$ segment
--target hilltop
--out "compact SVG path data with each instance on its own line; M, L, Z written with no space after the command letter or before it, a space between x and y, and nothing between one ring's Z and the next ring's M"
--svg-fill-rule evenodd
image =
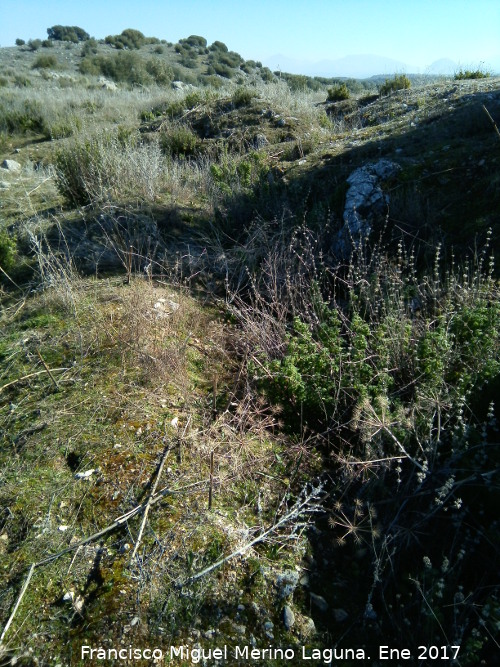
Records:
M197 35L173 45L127 30L109 38L0 49L0 282L2 338L0 342L0 626L5 632L0 660L15 665L83 665L82 644L107 649L187 646L207 651L222 647L291 648L294 660L263 654L260 665L299 664L302 649L326 663L332 650L349 647L377 657L378 646L438 646L451 660L451 645L461 645L460 665L495 664L500 613L498 577L498 466L499 309L497 271L500 211L500 78L462 71L453 78L324 79L271 71ZM248 664L240 654L219 664Z

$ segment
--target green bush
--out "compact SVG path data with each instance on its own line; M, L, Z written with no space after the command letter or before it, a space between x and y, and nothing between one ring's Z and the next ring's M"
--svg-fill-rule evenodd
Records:
M76 42L88 40L91 36L84 30L77 26L68 26L57 25L47 28L48 40L60 41L64 41L76 43Z
M436 636L453 636L464 648L464 663L471 666L495 652L500 593L496 564L500 540L497 518L499 445L496 398L500 384L500 295L492 260L485 251L461 267L444 267L437 250L434 266L419 266L413 254L400 248L358 247L342 273L334 272L318 251L318 234L304 227L284 236L282 227L267 237L261 221L258 240L264 263L255 269L250 284L251 296L231 311L239 316L257 396L265 392L272 403L278 405L284 425L303 446L317 442L328 470L330 502L325 509L332 536L325 544L343 546L344 554L332 551L332 561L349 564L342 572L347 591L354 586L361 608L365 607L367 633L373 633L375 613L378 628L369 641L401 642L410 635L415 645L429 645ZM254 255L258 248L248 245Z
M160 40L153 37L145 37L141 31L133 29L124 29L120 35L110 35L105 38L105 42L113 46L118 49L139 49L148 44L158 44Z
M15 44L18 46L22 46L25 45L25 40L21 39L22 38L18 38L15 40Z
M344 83L328 89L327 101L331 102L335 102L350 99L350 91L346 84Z
M207 47L207 40L200 36L192 35L187 38L179 40L180 44L189 46L190 47L199 47L203 48Z
M17 249L17 243L15 238L9 235L7 231L3 230L0 230L0 267L5 271L9 271L14 266Z
M102 75L117 82L123 82L132 85L150 85L154 83L161 85L169 84L173 79L173 70L163 61L155 57L146 60L136 53L128 51L120 51L110 56L99 55L91 56L86 56L80 61L79 70L82 74L93 75Z
M274 379L272 385L280 400L291 405L303 402L310 419L328 422L347 419L353 407L365 401L383 401L388 419L398 421L397 414L419 415L419 420L398 435L411 451L428 427L434 412L426 413L427 398L440 396L452 402L465 393L471 394L500 372L499 354L500 303L494 299L494 284L485 279L481 292L461 283L456 275L449 275L443 280L436 276L423 276L419 285L414 283L414 268L396 278L385 261L380 262L380 274L365 277L369 283L360 291L355 285L350 295L349 309L332 308L315 293L312 298L315 324L296 318L286 343L287 352L283 357L270 362L269 369ZM405 299L405 294L415 302L427 305L419 311L418 327ZM393 448L389 438L385 444L387 452Z
M98 53L98 42L94 38L90 38L83 44L81 52L82 57L93 55Z
M58 66L58 59L53 55L43 54L38 56L32 66L33 69L56 69Z
M39 38L34 40L30 39L27 44L29 49L32 51L35 51L42 47L42 42Z
M228 47L223 42L216 40L208 48L210 52L218 52L227 53L228 51Z
M231 97L232 103L234 107L238 108L250 105L253 99L257 96L257 92L249 88L243 87L238 87L234 92Z
M454 78L456 80L477 79L488 78L491 74L489 72L479 68L475 70L461 69L455 73Z
M379 91L380 95L384 96L388 95L392 92L400 90L409 89L411 86L411 81L406 75L402 74L400 75L395 75L392 79L388 79L380 86Z
M53 48L54 46L54 41L48 39L42 41L42 47L45 48Z
M182 124L171 124L164 127L160 133L159 141L162 151L168 155L179 157L186 157L195 155L199 149L200 141L198 137L188 125Z

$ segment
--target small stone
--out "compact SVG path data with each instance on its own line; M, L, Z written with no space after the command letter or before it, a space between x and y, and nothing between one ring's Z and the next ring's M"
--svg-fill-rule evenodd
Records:
M254 138L254 146L256 150L258 150L262 148L268 144L269 143L265 135L261 134L257 134Z
M68 602L72 602L74 598L74 592L72 591L67 591L63 596L63 601Z
M84 472L79 472L74 475L75 479L87 479L91 477L96 470L94 469L90 469Z
M127 552L131 549L131 545L128 543L124 543L124 544L120 546L119 553L122 554L126 553Z
M58 531L61 532L66 532L68 530L69 526L67 525L62 525L58 526Z
M83 597L79 596L74 600L73 606L75 610L79 613L83 608L84 604L84 600Z
M140 623L140 618L137 616L136 616L131 620L130 625L133 627L139 623Z
M326 612L327 611L329 606L327 602L323 597L311 592L310 595L311 602L322 612Z
M345 622L348 618L348 614L345 610L341 609L334 609L333 611L333 615L336 622L339 623Z
M292 628L295 622L295 616L291 608L287 605L286 604L283 610L283 622L286 629L289 630Z
M10 183L9 183L5 181L0 181L0 189L1 189L5 190L10 188Z
M299 581L299 575L296 571L292 570L288 570L280 574L276 578L276 586L278 590L278 594L281 599L287 598L293 594L297 585Z
M375 612L371 603L368 603L366 606L364 616L366 619L375 621L376 619L377 621L377 613Z
M233 629L237 634L242 636L246 634L246 626L243 625L233 624Z
M5 159L2 163L2 168L3 168L10 171L17 171L21 170L21 164L18 162L14 160Z

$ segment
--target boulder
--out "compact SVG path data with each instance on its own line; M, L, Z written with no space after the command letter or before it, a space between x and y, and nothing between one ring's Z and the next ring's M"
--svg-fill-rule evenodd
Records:
M14 160L5 159L2 163L2 168L7 170L10 171L20 171L21 169L21 164L18 162Z

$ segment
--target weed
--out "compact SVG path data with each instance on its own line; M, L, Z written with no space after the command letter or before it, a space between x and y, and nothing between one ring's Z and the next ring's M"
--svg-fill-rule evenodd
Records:
M346 84L340 84L332 88L328 89L328 93L327 100L330 102L335 102L348 99L350 98L350 91Z
M395 75L392 79L388 79L380 86L379 91L380 96L386 96L395 91L409 89L411 86L411 82L409 78L403 74Z
M51 54L50 55L46 54L40 54L36 59L32 66L33 69L56 69L59 65L57 58Z

